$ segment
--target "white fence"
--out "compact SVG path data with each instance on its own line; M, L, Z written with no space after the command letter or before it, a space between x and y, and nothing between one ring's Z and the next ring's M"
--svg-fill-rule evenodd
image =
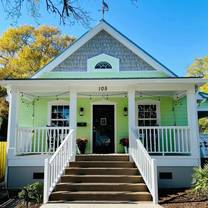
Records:
M151 158L149 154L139 139L137 139L138 136L135 131L132 135L132 138L130 138L130 144L129 153L133 159L143 178L153 198L153 202L156 203L158 203L158 188L157 173L157 169L155 160Z
M69 134L66 137L59 147L57 149L50 159L45 159L44 181L44 203L47 203L50 195L60 178L69 162L75 160L76 150L76 141L73 130L70 130Z
M150 153L163 154L161 155L168 154L174 154L172 155L181 154L191 154L191 146L190 131L189 127L183 126L149 126L147 127L138 127L138 136L140 140L148 152Z
M69 132L69 127L36 127L32 128L28 127L19 127L17 128L16 129L16 154L18 155L23 154L40 153L38 154L50 153L54 153L58 147L62 142L66 136Z

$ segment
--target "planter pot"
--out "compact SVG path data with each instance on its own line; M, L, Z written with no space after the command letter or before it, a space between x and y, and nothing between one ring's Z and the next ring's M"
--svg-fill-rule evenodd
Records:
M80 151L81 154L85 154L86 144L81 144L83 145L78 145L78 147Z
M129 152L129 150L127 146L124 146L124 150L127 155Z

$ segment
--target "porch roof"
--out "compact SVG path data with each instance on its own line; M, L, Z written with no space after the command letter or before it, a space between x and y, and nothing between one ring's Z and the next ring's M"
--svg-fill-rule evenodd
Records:
M14 88L17 90L28 90L35 89L44 90L49 89L53 90L59 88L59 90L66 90L70 91L72 89L78 89L83 88L83 90L88 89L85 87L91 87L108 86L110 91L111 89L117 91L116 86L120 90L138 89L136 88L145 86L145 89L150 90L150 89L155 90L161 89L159 90L163 91L172 90L171 88L178 90L182 90L187 89L194 86L200 86L208 82L208 80L200 78L194 77L166 77L158 78L160 77L142 78L130 78L72 78L55 78L47 79L43 78L31 79L32 78L24 79L9 79L0 81L0 85L5 87L9 89Z

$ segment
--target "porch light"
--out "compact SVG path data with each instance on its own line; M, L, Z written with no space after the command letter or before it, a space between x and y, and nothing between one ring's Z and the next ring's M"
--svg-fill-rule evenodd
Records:
M79 114L81 116L85 115L84 114L84 108L82 107L80 107Z
M126 107L124 107L123 111L123 115L126 116L128 115L128 108Z

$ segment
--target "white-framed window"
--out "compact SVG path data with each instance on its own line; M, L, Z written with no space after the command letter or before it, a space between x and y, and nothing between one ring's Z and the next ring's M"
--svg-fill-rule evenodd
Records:
M100 62L95 65L95 69L112 69L112 68L111 64L105 61L102 61Z
M147 101L142 101L144 102L139 102L137 106L137 110L138 126L158 126L159 124L159 119L160 121L159 114L159 103L157 102L151 101L153 102Z
M99 54L99 55L92 57L87 60L87 68L88 72L118 72L119 70L119 59L115 57L105 54Z
M56 102L49 104L49 125L54 126L64 127L65 126L69 126L69 118L70 110L69 105L65 104L67 103Z

